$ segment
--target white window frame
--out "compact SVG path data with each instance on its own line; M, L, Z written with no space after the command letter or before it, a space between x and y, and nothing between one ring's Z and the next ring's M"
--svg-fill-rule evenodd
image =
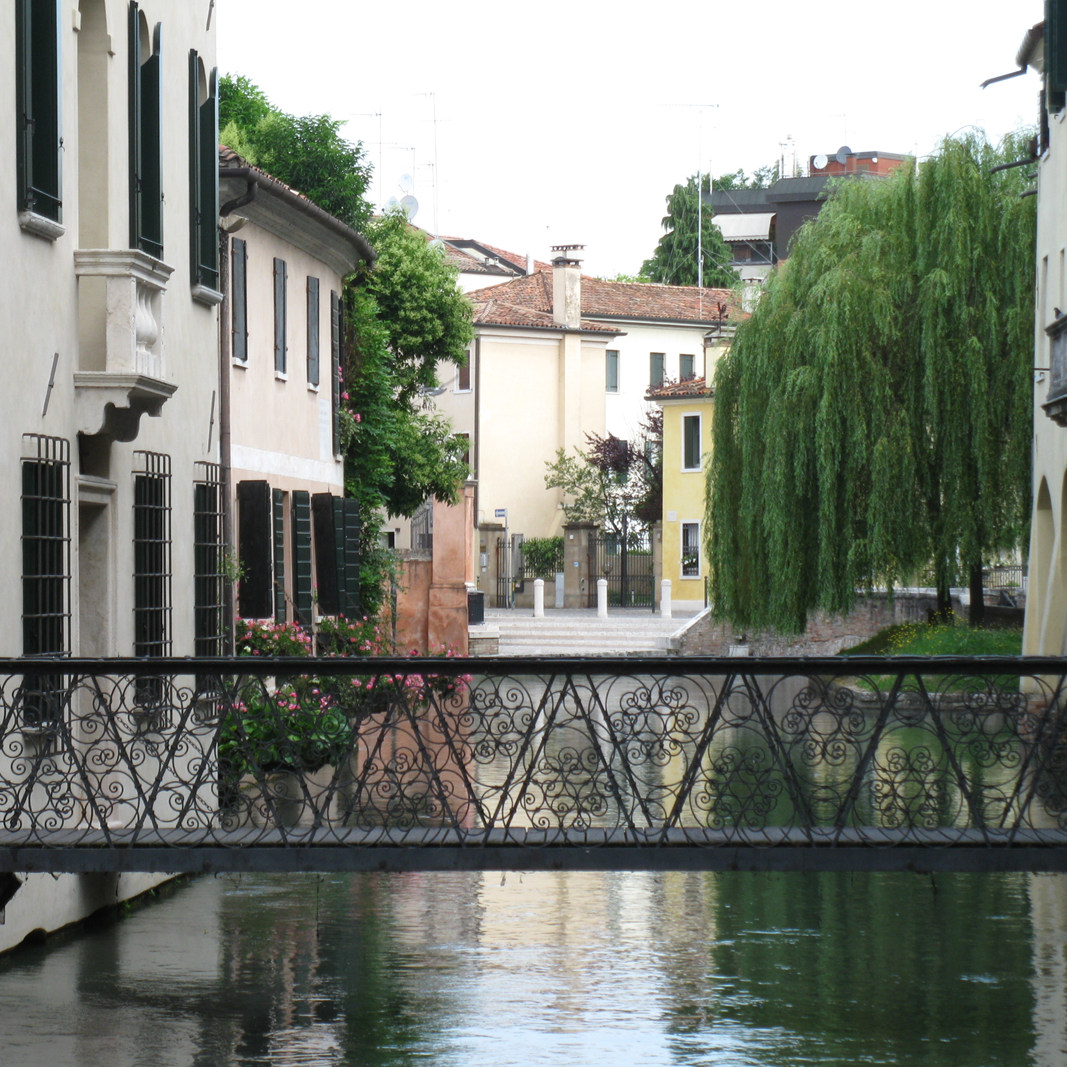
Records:
M679 524L680 549L679 564L679 579L684 580L699 580L702 576L702 553L700 548L701 540L701 523L697 521L684 521ZM688 527L696 527L696 574L685 574L686 542L685 532Z
M681 414L681 439L680 443L681 465L681 471L687 473L698 472L702 470L703 451L702 444L702 412L690 412ZM686 420L690 418L695 418L697 422L697 434L698 454L696 466L687 466L686 461Z

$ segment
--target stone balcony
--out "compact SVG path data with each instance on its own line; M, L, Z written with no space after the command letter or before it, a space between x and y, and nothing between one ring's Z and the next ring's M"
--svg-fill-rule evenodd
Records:
M173 268L138 250L89 249L75 251L75 271L79 284L80 356L75 376L75 411L79 432L90 436L104 434L124 443L136 439L142 414L157 417L178 386L167 381L163 323L164 295Z

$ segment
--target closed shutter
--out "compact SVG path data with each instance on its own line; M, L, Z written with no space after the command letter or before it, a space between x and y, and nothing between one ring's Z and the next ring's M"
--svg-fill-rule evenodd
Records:
M319 611L325 615L339 615L349 618L359 618L361 613L360 570L360 525L358 501L325 494L316 494L312 499L312 514L314 523L316 568Z
M208 97L202 105L199 100L199 75L200 61L196 50L189 50L189 89L190 101L189 124L190 179L189 200L191 249L191 283L217 289L219 283L217 225L218 205L217 70L212 71L208 88Z
M57 221L61 219L61 155L59 33L58 27L59 7L55 0L16 0L16 93L18 136L17 145L18 189L18 207Z
M306 491L294 491L292 497L293 595L296 619L301 625L310 626L312 619L313 604L312 591L312 539L310 494Z
M284 624L287 620L287 609L285 593L285 532L284 528L285 512L285 494L280 490L274 490L272 498L273 565L274 613L275 622Z
M320 312L319 289L319 279L308 276L307 281L307 380L309 385L318 385L320 372L319 367L319 351L320 335L319 326Z
M130 207L131 247L138 248L159 259L163 257L162 176L162 90L161 25L157 23L153 36L153 53L142 62L139 26L139 9L136 2L132 2L129 11L129 65Z
M239 515L238 543L241 572L238 602L239 615L247 619L269 618L273 612L271 552L271 491L267 481L240 481L237 487Z
M286 350L287 296L287 266L285 260L274 258L274 337L275 371L281 374L286 374L287 354Z
M339 588L342 584L340 614L347 618L359 618L361 613L360 570L360 526L358 501L348 498L335 500L335 509L340 509L340 524L342 532L341 571L339 578Z
M235 360L247 361L248 356L247 305L247 249L245 240L234 238L232 244L232 282L231 305L232 355Z
M330 493L314 494L311 502L314 533L314 546L319 612L327 616L336 616L339 612L340 603L338 585L338 573L334 529L334 498Z
M1045 68L1047 76L1047 83L1049 110L1057 112L1063 109L1065 94L1067 87L1067 0L1046 0L1045 9Z

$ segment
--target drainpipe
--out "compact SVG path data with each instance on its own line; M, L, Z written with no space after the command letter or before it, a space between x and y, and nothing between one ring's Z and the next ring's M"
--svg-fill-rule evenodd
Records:
M474 430L473 475L475 479L474 500L474 526L478 528L481 522L479 506L480 498L480 443L481 439L480 428L480 372L481 368L480 349L481 336L476 334L474 348L474 403L475 407L474 416Z
M220 227L219 234L219 284L223 296L219 316L219 430L221 510L223 550L228 560L236 559L232 500L230 395L231 357L230 300L230 234ZM223 640L223 655L234 656L235 616L234 582L227 578L223 582L223 609L226 622ZM249 190L254 196L254 186Z

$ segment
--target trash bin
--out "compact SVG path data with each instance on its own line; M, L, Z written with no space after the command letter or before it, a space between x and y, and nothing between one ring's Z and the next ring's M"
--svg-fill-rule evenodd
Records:
M480 591L468 592L468 624L473 625L484 623L484 592Z

